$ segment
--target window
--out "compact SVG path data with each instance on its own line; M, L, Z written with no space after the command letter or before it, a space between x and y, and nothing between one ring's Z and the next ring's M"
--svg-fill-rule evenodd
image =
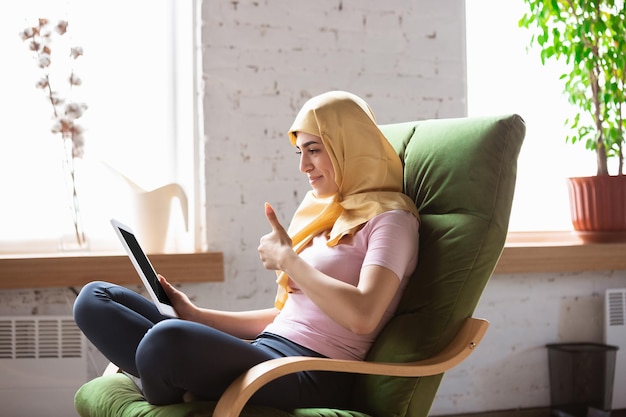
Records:
M542 67L538 52L525 52L531 35L527 30L518 27L518 22L526 9L523 1L479 0L466 0L467 26L468 112L470 116L511 113L519 113L527 122L527 134L518 162L518 177L510 227L511 231L544 231L571 230L566 178L572 176L595 175L595 155L579 145L565 144L567 132L564 123L565 119L572 116L574 111L563 95L559 78L563 67L553 63Z
M194 59L194 2L170 0L148 0L93 2L74 0L27 0L6 8L0 16L0 41L4 55L3 76L0 83L5 98L0 103L3 118L0 146L0 175L3 195L0 219L0 252L56 252L60 236L73 227L68 202L64 197L61 138L50 132L52 109L43 92L34 87L42 73L19 34L26 27L35 25L39 17L69 21L67 34L52 43L52 80L69 76L69 68L60 69L55 63L69 62L65 41L83 48L85 54L75 61L74 69L83 82L74 92L89 106L80 122L85 128L85 157L78 162L79 201L91 249L95 251L120 248L109 223L110 216L133 223L130 186L115 171L123 174L147 191L174 181L181 184L189 200L190 232L184 233L180 208L174 203L172 220L178 236L173 250L194 250L203 244L194 240L195 209L200 203L195 193L200 152L195 128Z

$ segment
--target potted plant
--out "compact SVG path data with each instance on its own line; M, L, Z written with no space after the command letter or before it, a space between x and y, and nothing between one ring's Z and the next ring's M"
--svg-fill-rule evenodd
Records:
M573 227L585 241L610 241L626 239L626 177L624 173L624 123L622 106L625 105L626 63L626 12L624 0L524 0L528 10L519 21L519 26L533 31L530 44L540 47L540 57L544 65L549 60L564 60L567 70L561 77L564 83L564 93L568 99L580 112L564 121L572 133L565 140L570 143L582 143L588 150L596 152L597 174L589 177L568 178L568 184ZM610 166L609 162L616 162L616 166ZM610 173L611 168L617 172Z

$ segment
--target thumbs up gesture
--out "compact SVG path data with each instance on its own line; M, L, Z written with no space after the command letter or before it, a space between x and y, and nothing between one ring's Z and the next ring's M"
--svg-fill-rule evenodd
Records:
M260 244L258 248L259 255L264 267L269 270L281 270L281 265L286 256L295 254L292 248L292 241L284 227L280 223L274 210L269 203L265 203L265 215L272 229L271 232L263 236L260 240Z

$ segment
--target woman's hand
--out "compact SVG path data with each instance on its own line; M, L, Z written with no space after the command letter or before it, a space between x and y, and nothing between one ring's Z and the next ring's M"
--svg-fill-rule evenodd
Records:
M284 263L289 256L297 256L292 248L292 241L285 229L280 223L275 212L269 203L265 203L265 214L269 223L272 228L272 232L263 236L260 240L260 244L258 248L259 255L264 267L269 270L281 270Z
M158 277L160 283L172 303L174 309L180 318L189 321L194 321L198 309L191 301L187 295L170 284L163 276L159 274Z
M244 339L254 339L276 316L279 312L274 308L261 310L257 310L234 312L206 309L197 307L190 300L187 295L173 286L163 277L163 276L158 275L159 281L163 287L180 319L191 321L209 326L237 337Z

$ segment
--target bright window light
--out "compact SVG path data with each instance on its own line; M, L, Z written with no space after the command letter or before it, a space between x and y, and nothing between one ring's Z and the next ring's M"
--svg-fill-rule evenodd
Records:
M50 132L52 109L43 92L34 85L42 76L26 43L18 35L24 28L35 25L40 17L69 22L67 35L52 43L52 77L68 77L68 68L55 70L55 63L69 62L64 41L83 48L85 54L74 63L74 70L82 79L82 85L74 90L89 107L80 122L85 128L85 158L79 161L78 173L80 205L91 249L96 251L120 248L109 223L111 216L130 223L135 221L130 188L120 173L148 191L171 182L181 183L190 200L190 211L194 206L194 190L193 155L183 167L178 161L194 150L193 127L182 128L176 116L190 117L191 111L183 100L193 100L193 93L180 89L182 76L186 88L193 92L193 18L182 19L176 0L146 0L94 2L75 0L26 0L5 8L0 15L0 38L4 59L0 88L5 97L0 102L3 132L0 141L0 175L3 193L0 220L0 252L57 252L60 237L73 227L68 204L65 199L60 136ZM186 65L180 67L181 51L187 52ZM176 219L182 223L180 207L173 207ZM176 41L184 42L185 48L177 48Z
M526 50L532 33L518 26L518 22L525 12L525 4L520 0L509 1L495 0L466 0L467 28L468 114L472 116L513 113L521 115L527 123L527 134L519 159L516 191L510 223L510 231L552 231L572 229L570 217L566 177L595 175L595 154L585 150L581 144L572 145L564 142L568 132L564 125L565 119L574 115L575 111L562 94L563 86L559 79L563 67L557 64L541 65L538 51Z

